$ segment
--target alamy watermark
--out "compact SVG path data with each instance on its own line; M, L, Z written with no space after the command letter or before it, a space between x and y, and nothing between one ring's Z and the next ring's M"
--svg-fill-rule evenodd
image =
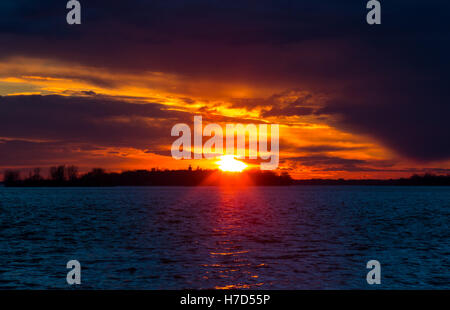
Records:
M79 1L75 0L71 0L67 2L66 7L66 8L71 10L66 14L66 20L69 25L77 24L81 24L81 5Z
M366 20L369 25L380 24L381 24L381 5L379 1L375 0L371 0L367 2L366 8L371 10L367 13Z
M241 159L247 158L246 153L250 159L261 159L260 170L273 170L277 168L279 163L279 124L273 124L269 125L265 124L254 125L256 124L225 124L226 147L224 151L224 129L219 125L214 123L206 125L203 129L202 116L194 116L194 127L192 131L189 125L182 123L174 125L171 131L171 136L181 136L173 142L171 149L172 157L176 159L200 159L205 158L207 159L225 155L235 156ZM203 136L210 137L203 145ZM270 139L270 151L268 144L269 137ZM192 133L194 142L192 147ZM235 147L235 135L237 143Z
M375 260L371 260L367 262L366 267L368 269L372 269L367 273L366 280L369 285L377 284L381 284L381 266L379 261Z
M67 262L66 267L68 269L72 269L67 273L66 280L69 285L73 285L75 284L80 285L81 283L81 265L78 260L71 260Z

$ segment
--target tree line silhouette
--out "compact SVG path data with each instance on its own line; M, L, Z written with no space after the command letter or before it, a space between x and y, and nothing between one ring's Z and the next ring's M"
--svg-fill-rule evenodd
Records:
M288 173L277 174L271 171L267 171L253 170L240 173L228 173L217 170L206 170L198 168L194 170L190 167L186 170L161 170L154 168L150 170L139 170L125 171L120 173L114 172L107 172L101 168L94 168L90 172L83 174L79 174L79 169L75 166L66 166L63 165L49 168L48 178L44 178L41 174L41 169L37 168L33 169L26 178L21 178L19 170L6 170L4 173L4 185L8 187L56 187L71 186L90 187L113 186L188 186L209 185L232 184L241 183L244 179L247 184L258 185L290 185L293 181Z
M347 179L349 180L341 179L317 179L299 180L295 180L292 182L296 185L368 185L401 186L450 186L450 174L446 175L436 175L427 173L422 175L415 174L408 178L390 179Z
M218 170L206 170L198 168L194 170L190 167L185 170L161 170L154 168L150 170L132 170L119 173L115 172L107 172L101 168L95 168L81 175L77 166L69 166L62 165L49 168L47 179L43 177L41 168L35 168L29 173L28 177L22 178L18 170L5 170L3 184L8 187L58 187L69 186L90 187L113 186L188 186L211 185L231 185L242 184L267 186L306 185L381 185L420 186L450 186L450 175L436 175L432 174L416 175L407 178L381 180L375 179L319 179L293 180L287 172L277 173L270 171L251 170L240 173L229 173Z

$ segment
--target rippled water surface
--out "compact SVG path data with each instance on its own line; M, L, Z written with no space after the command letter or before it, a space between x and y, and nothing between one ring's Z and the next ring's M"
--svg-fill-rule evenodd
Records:
M366 281L366 262L374 258L381 263L382 283L379 288L450 288L450 241L449 237L450 203L450 187L415 187L299 186L295 187L251 187L240 189L213 187L184 188L180 187L56 188L0 188L0 288L66 288L66 262L75 258L81 262L82 288L125 289L243 288L279 289L342 289L347 288L370 289Z

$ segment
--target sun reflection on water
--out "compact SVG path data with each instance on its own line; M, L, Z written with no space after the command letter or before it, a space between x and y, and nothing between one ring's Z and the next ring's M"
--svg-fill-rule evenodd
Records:
M212 230L215 241L214 246L209 252L210 259L213 263L204 265L208 270L209 276L219 277L222 280L213 287L216 289L248 289L260 287L266 284L259 278L258 269L268 267L265 263L255 262L255 258L259 253L257 249L247 248L248 243L246 239L251 234L257 234L260 229L250 222L249 214L250 210L235 198L241 196L245 193L240 189L226 188L219 188L219 202L215 209L217 221L214 222L215 227Z

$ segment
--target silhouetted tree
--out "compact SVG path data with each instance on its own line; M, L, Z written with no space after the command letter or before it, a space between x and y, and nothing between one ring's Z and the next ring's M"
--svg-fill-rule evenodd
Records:
M88 174L90 174L94 176L101 176L105 174L105 170L101 168L95 168Z
M4 182L6 186L9 186L17 184L20 180L20 172L16 170L6 170L4 173Z
M50 176L51 180L59 182L63 182L65 179L65 166L63 165L56 167L51 167L50 170Z
M34 168L33 170L33 174L30 179L33 181L41 181L43 179L40 173L41 173L41 169L39 168Z
M450 186L450 175L434 175L430 174L416 175L407 178L383 180L369 179L358 180L332 179L293 180L287 172L283 171L279 174L273 171L248 170L241 173L228 173L217 170L206 170L198 169L178 170L160 169L124 171L120 173L107 173L104 169L96 168L89 172L78 177L78 169L73 166L59 166L50 168L50 179L43 179L40 175L40 168L34 169L29 178L22 180L19 171L9 170L4 171L5 186L186 186L209 185L220 185L239 186L241 180L248 180L247 184L263 186L274 185L278 186L291 185L409 185Z
M68 180L73 182L73 181L77 180L78 176L78 167L71 165L66 168L66 172Z

